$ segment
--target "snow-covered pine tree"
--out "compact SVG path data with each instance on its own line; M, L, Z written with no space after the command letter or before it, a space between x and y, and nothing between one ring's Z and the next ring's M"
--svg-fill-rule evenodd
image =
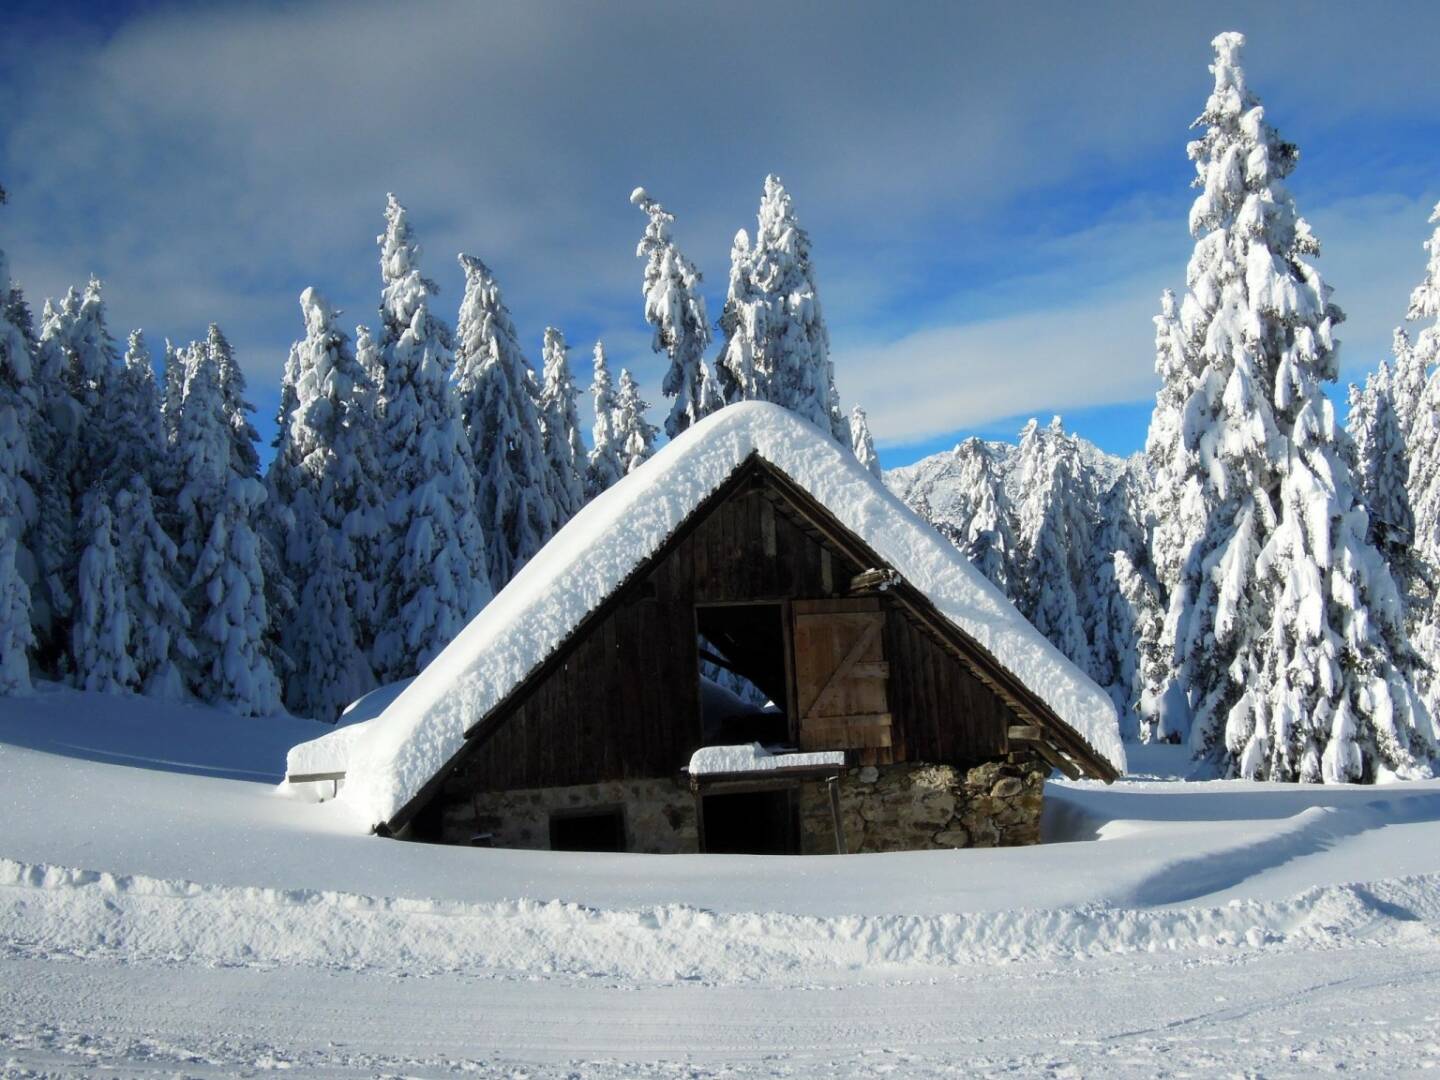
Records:
M287 649L297 668L286 689L286 703L290 711L328 721L338 718L347 705L372 688L375 680L362 644L356 635L360 625L346 599L347 581L351 573L335 550L336 535L322 530L311 547L306 586L300 596L292 634L287 635Z
M1410 578L1408 627L1412 643L1425 665L1415 677L1433 716L1440 716L1440 613L1435 602L1440 591L1440 367L1440 241L1440 203L1429 219L1438 226L1424 246L1429 254L1425 278L1412 292L1406 318L1412 321L1431 319L1412 346L1403 331L1396 331L1397 346L1403 339L1405 347L1396 349L1396 367L1392 383L1397 419L1404 435L1409 462L1406 488L1413 514L1413 544L1414 573Z
M620 457L625 475L632 472L652 456L658 429L647 421L645 415L650 405L640 397L638 385L627 369L622 368L615 414L615 437L620 450Z
M144 694L172 700L183 698L194 679L194 668L198 654L190 635L190 615L184 603L182 582L178 576L178 547L158 519L151 486L137 473L113 496L119 564L125 580L131 621L130 651Z
M635 254L646 261L642 290L645 318L654 328L652 348L667 355L670 362L662 383L662 393L674 400L663 427L671 438L726 404L719 386L703 355L710 345L711 330L701 289L701 274L675 245L671 231L675 217L650 197L643 187L634 189L629 200L648 215L648 226Z
M1228 32L1215 38L1214 89L1197 124L1206 130L1189 148L1202 190L1190 212L1195 243L1177 335L1194 380L1180 412L1186 464L1180 511L1187 523L1164 627L1169 670L1162 685L1149 687L1149 701L1169 703L1161 723L1177 733L1187 708L1193 718L1190 747L1232 775L1279 780L1349 781L1372 778L1384 769L1412 776L1428 770L1435 732L1410 682L1399 595L1383 559L1366 538L1367 517L1357 497L1331 405L1321 386L1337 377L1333 327L1343 317L1311 262L1319 247L1283 185L1299 154L1270 127L1239 66L1243 36Z
M162 396L161 409L167 443L173 447L177 439L179 416L183 401L186 376L184 358L167 337L164 344Z
M1098 594L1109 617L1107 623L1113 641L1131 645L1130 652L1117 651L1117 672L1126 691L1123 701L1116 697L1123 738L1155 741L1153 710L1147 710L1146 689L1163 679L1166 659L1156 646L1162 637L1164 610L1159 587L1146 549L1136 552L1117 550L1102 569L1109 572L1099 582Z
M179 556L189 575L185 603L192 616L193 638L197 652L194 690L201 699L246 715L267 715L281 709L279 682L265 644L270 622L267 610L261 544L252 524L266 494L258 480L237 468L234 458L235 422L228 414L220 383L219 358L202 342L185 349L183 360L186 377L183 403L178 415L176 448L182 485L177 498L184 533Z
M618 444L615 437L614 414L616 403L612 379L603 345L598 340L594 348L593 377L591 391L594 415L592 434L593 449L589 453L586 472L586 498L593 498L614 484L623 474Z
M79 433L77 471L71 475L77 500L103 477L116 449L114 435L105 421L109 410L107 400L119 358L118 349L107 328L101 282L92 276L67 328L67 363L65 377L70 394L81 406L82 425Z
M330 720L375 685L368 658L374 624L375 587L384 523L370 383L329 303L311 287L299 296L306 336L293 345L286 365L283 419L267 481L271 504L290 524L281 551L289 578L305 584L281 640L296 667L285 688L286 707L297 714Z
M37 513L29 546L36 560L36 577L32 587L32 616L38 644L37 657L41 670L56 678L74 673L73 649L76 639L68 624L77 613L74 607L80 555L91 538L76 535L79 504L92 487L100 485L114 447L103 404L118 353L105 325L105 313L100 283L92 278L83 294L72 287L58 307L47 300L36 356L36 384L38 409L31 432L33 449L39 464Z
M156 506L174 492L175 477L154 370L141 331L132 331L123 365L111 374L105 406L112 448L104 472L104 489L113 507L117 561L123 578L131 621L130 653L143 689L147 694L174 699L182 697L197 653L189 637L189 616L182 599L184 587L175 543L161 523L176 516L174 505Z
M883 476L879 460L869 428L866 414L862 407L857 404L852 408L849 424L852 442L852 449L858 461L878 479Z
M1020 433L1018 470L1024 495L1017 507L1019 562L1017 604L1039 631L1083 670L1094 675L1100 668L1086 628L1095 552L1093 515L1096 502L1093 478L1081 459L1076 441L1065 433L1059 416L1044 428L1032 419Z
M75 568L74 479L79 471L79 437L84 412L67 387L70 328L79 310L79 293L72 288L58 306L47 298L42 310L41 329L34 353L34 384L37 406L30 431L32 452L36 465L36 507L25 545L33 556L36 570L30 582L37 671L51 677L62 677L68 669L70 644L67 628L74 602L70 584Z
M543 449L547 465L548 502L552 518L550 531L553 536L584 504L584 490L580 466L587 458L580 432L577 399L578 392L568 362L568 347L561 331L553 327L546 327L543 343L543 382L537 401Z
M476 513L473 459L450 376L453 362L450 330L429 309L430 300L439 289L419 271L420 248L413 235L405 208L390 194L386 210L387 230L377 238L383 281L379 359L384 374L377 405L386 510L390 527L384 577L386 588L372 660L377 675L384 683L412 675L432 659L492 596L487 577L485 534Z
M829 339L816 288L808 235L794 217L791 197L777 176L766 176L753 247L743 229L735 236L728 295L719 323L725 337L717 372L727 400L764 400L787 407L825 431L847 448L852 445L848 424L840 409L829 352Z
M966 555L987 578L1014 600L1019 593L1018 560L1015 513L993 454L988 444L975 436L958 443L950 455L943 486L933 493L942 505L935 505L920 489L900 490L903 499Z
M545 464L538 413L531 387L532 374L492 271L477 258L462 254L459 259L467 281L457 324L456 382L463 421L476 469L476 507L488 544L489 581L497 593L549 538L550 515L545 503Z
M261 483L262 500L256 503L250 526L255 535L264 585L264 599L267 621L264 636L265 653L282 684L294 667L281 642L284 628L290 624L297 605L295 586L287 574L282 554L283 541L276 529L284 526L284 515L262 514L260 508L264 500L264 487ZM250 417L255 408L247 398L246 381L229 342L218 326L211 323L204 348L212 361L229 438L229 458L234 474L261 482L258 447L259 438Z
M1396 406L1394 373L1390 365L1382 360L1376 371L1368 375L1362 388L1351 384L1348 395L1350 408L1346 423L1347 432L1354 446L1356 483L1368 512L1371 540L1390 560L1392 570L1403 593L1408 592L1404 584L1414 575L1408 563L1411 555L1414 526L1406 485L1409 473L1409 455ZM1396 341L1397 349L1405 349L1405 343Z
M34 644L29 586L25 578L23 539L34 518L34 491L30 484L35 472L35 459L31 452L30 433L37 407L33 385L32 346L23 327L12 320L12 313L23 309L23 299L11 282L5 252L0 248L0 294L6 301L0 308L0 694L22 694L30 692L29 653ZM0 188L0 205L5 202L4 188Z
M152 489L162 488L172 474L168 460L169 451L161 405L161 397L150 356L141 331L136 329L130 335L123 363L112 375L105 403L107 420L113 449L103 471L110 479L107 486L112 492L119 489L132 476L141 476Z
M84 544L78 562L75 618L71 629L75 684L81 689L109 693L133 691L141 681L130 655L131 623L126 586L116 553L114 522L104 489L96 485L83 498L77 532Z
M1119 714L1122 737L1133 740L1141 736L1139 704L1144 687L1142 672L1145 664L1141 643L1146 631L1162 621L1158 590L1151 570L1143 520L1147 495L1143 469L1136 460L1100 496L1096 512L1094 568L1086 583L1084 617L1089 633L1095 664L1092 677L1109 692Z
M246 380L235 358L233 348L219 326L213 323L209 327L205 347L213 365L223 413L229 435L229 456L232 469L238 474L250 477L259 477L258 435L250 418L255 408L246 398Z

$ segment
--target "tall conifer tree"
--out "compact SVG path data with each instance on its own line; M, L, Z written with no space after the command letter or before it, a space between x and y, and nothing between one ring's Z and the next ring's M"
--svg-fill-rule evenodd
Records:
M551 518L545 502L545 461L537 408L531 390L533 374L523 353L493 272L476 257L459 256L467 280L458 321L458 343L455 380L461 403L461 413L475 466L477 512L489 543L488 567L490 584L497 593L549 538Z
M1357 497L1324 384L1337 376L1333 327L1343 318L1311 261L1320 248L1283 185L1299 152L1272 130L1239 65L1243 36L1229 32L1215 38L1214 89L1197 124L1205 130L1189 147L1200 189L1189 222L1196 241L1174 338L1183 355L1175 396L1183 396L1183 480L1177 527L1157 552L1157 564L1176 565L1164 631L1168 673L1146 698L1165 705L1161 719L1168 732L1180 733L1189 718L1192 750L1232 775L1279 780L1349 781L1373 778L1382 768L1411 775L1428 770L1434 729L1410 683L1399 596L1384 560L1366 539L1367 517Z
M649 217L647 228L635 255L646 260L642 290L645 318L654 327L653 350L665 353L670 362L662 383L662 393L674 399L663 428L671 438L725 404L719 385L704 358L712 337L704 298L700 290L702 278L695 266L675 245L671 231L675 217L639 187L629 197Z
M384 682L409 676L429 662L491 597L485 569L485 534L475 512L474 467L457 400L450 382L453 360L450 330L429 308L438 287L419 272L419 251L404 208L391 194L386 209L387 230L378 237L383 282L379 362L384 371L378 406L390 541L385 561L387 590L373 657L377 673Z

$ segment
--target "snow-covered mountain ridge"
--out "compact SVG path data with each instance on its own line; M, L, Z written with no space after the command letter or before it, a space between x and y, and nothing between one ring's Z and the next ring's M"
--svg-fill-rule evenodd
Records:
M885 470L883 478L887 486L904 500L913 504L912 496L924 496L938 515L948 507L954 507L960 490L963 448L968 440L963 440L952 449L938 452L908 465ZM1110 454L1082 436L1073 435L1083 463L1098 479L1101 490L1109 490L1121 477L1137 478L1144 473L1144 456L1139 451L1127 457ZM1014 502L1023 494L1019 444L1001 440L980 440L995 464L1006 495Z

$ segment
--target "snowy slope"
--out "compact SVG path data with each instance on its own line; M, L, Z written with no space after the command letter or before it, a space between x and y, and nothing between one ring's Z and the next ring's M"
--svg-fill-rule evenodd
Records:
M345 744L298 748L291 771L312 772L316 763L342 761L348 775L340 798L365 828L390 819L463 744L463 735L531 671L648 556L658 549L691 510L716 489L755 451L811 494L935 602L939 611L980 643L1120 770L1125 763L1111 700L1024 620L1002 594L850 455L816 429L777 406L752 401L721 410L672 441L655 458L587 505L510 583L362 734L344 737Z
M1436 1060L1434 996L1440 992L1440 781L1369 788L1146 780L1049 785L1047 832L1073 841L1028 848L842 857L662 856L517 852L410 844L355 834L333 802L297 816L281 788L226 778L279 760L268 722L147 701L144 732L133 700L51 688L36 701L0 698L0 1074L177 1072L197 1076L286 1067L320 1075L437 1074L777 1076L1164 1073L1181 1061L1198 1073L1257 1071L1284 1076L1320 1067L1402 1074ZM124 747L106 733L126 728L148 740L145 768L115 763ZM1142 757L1157 775L1184 759L1158 747Z

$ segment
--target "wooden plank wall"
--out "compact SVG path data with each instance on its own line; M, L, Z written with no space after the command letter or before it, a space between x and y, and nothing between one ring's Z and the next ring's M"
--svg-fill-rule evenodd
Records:
M811 598L843 593L851 578L864 569L825 547L771 500L748 484L717 505L648 575L645 584L572 646L564 662L511 707L511 712L478 752L466 754L443 787L447 798L469 792L578 785L600 781L674 776L700 742L694 616L695 604ZM887 619L886 651L891 662L890 692L897 747L905 747L907 759L964 764L1004 752L1005 707L926 634L892 608Z
M974 676L932 636L893 608L886 623L886 651L890 664L889 703L898 740L903 738L907 760L960 765L971 765L1006 753L1006 729L1015 720L1009 708Z

